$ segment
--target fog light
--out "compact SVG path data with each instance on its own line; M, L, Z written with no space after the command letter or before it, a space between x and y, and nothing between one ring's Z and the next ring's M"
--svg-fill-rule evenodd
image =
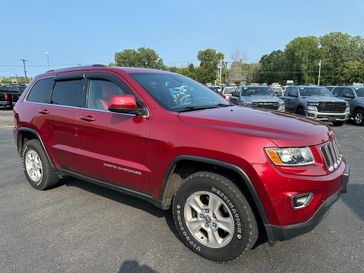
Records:
M293 195L291 199L292 207L295 209L300 209L308 206L311 201L313 197L313 193L305 193L303 194Z

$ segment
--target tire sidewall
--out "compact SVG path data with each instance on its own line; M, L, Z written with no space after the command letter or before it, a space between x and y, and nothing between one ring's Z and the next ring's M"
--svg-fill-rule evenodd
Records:
M175 197L173 204L173 214L178 232L183 242L194 251L202 256L217 261L230 261L235 259L242 255L246 250L251 248L253 243L253 234L252 230L254 222L252 224L253 217L252 212L245 197L241 194L241 196L220 182L207 177L196 177L182 184ZM187 198L192 194L199 191L206 191L214 194L220 198L230 210L234 220L234 232L233 237L227 245L221 248L209 248L198 241L190 232L185 222L184 213L184 208Z
M355 112L354 115L354 124L358 126L359 126L363 125L364 121L364 111L359 110ZM360 115L361 113L363 118L361 123L357 123L356 120L356 115L360 113Z
M22 156L24 172L26 177L28 181L34 188L39 189L43 189L45 185L46 181L45 173L46 163L44 155L42 150L41 150L32 143L26 143L24 147ZM42 177L40 181L38 183L32 180L28 174L28 173L26 169L25 159L28 152L32 150L34 150L38 155L39 156L42 163Z

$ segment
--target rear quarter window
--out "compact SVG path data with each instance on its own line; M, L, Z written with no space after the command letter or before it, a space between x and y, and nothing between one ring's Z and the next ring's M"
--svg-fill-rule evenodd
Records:
M48 78L46 79L41 79L36 82L30 91L28 97L27 96L27 101L32 102L45 103L49 103L50 96L54 82L53 78Z

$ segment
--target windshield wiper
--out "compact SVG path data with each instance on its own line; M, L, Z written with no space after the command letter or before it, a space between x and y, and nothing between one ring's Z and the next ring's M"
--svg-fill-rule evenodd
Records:
M203 106L187 106L183 108L177 110L177 112L185 112L199 110L210 109L214 108L223 107L233 106L233 104L231 104L219 103L215 105Z

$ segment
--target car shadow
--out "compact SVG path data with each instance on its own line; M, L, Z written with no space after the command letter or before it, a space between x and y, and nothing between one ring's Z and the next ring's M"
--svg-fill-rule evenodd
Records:
M350 184L349 182L348 193L341 196L342 199L347 206L352 209L353 212L360 218L363 223L364 221L364 197L363 199L364 193L364 185L362 184Z
M124 262L123 263L118 273L157 273L159 272L146 265L140 265L139 262L138 262L134 260L128 260Z
M139 198L135 197L110 189L85 181L76 178L68 177L63 179L64 185L76 187L81 189L109 199L128 206L133 207L137 209L142 210L158 218L164 218L166 223L173 234L177 239L178 237L177 230L176 230L171 210L163 210L156 207L152 204Z

